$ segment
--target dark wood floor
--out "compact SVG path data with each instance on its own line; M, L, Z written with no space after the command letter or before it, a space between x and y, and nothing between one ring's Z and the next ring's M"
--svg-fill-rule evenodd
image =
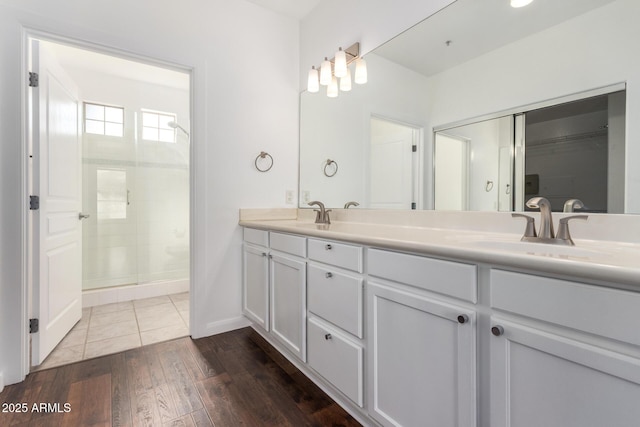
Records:
M24 382L6 387L0 395L3 410L16 410L7 405L19 403L27 404L27 412L0 412L0 426L158 426L355 426L360 425L249 327L240 330L196 340L187 337L30 374ZM50 404L41 412L33 410L33 404ZM65 412L64 403L70 404L70 412Z

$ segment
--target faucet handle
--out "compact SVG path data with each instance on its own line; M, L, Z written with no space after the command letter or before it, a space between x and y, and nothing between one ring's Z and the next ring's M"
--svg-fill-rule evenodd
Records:
M333 211L331 209L327 209L326 211L325 209L325 215L324 222L325 224L329 224L331 223L329 213Z
M517 213L512 213L512 218L523 218L527 220L525 231L523 236L521 240L524 240L531 237L538 237L535 228L535 218L528 215Z
M589 215L574 215L566 217L560 219L559 224L558 232L556 238L557 239L568 245L575 245L570 235L569 228L569 221L574 219L587 220Z

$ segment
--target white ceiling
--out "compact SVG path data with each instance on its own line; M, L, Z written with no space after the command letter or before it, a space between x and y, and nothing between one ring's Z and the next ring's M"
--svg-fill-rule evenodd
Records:
M303 18L313 10L321 0L246 0L250 2L284 15L295 18L299 20Z

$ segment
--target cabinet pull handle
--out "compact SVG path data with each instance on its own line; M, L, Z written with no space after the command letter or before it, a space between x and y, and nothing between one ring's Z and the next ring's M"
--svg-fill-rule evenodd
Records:
M273 257L270 253L268 256L269 259L272 259Z
M324 335L325 339L325 340L329 340L332 339L332 335L329 333L328 333Z
M330 250L332 249L332 245L330 244L326 244L325 247L326 250Z
M265 257L267 256L267 253L266 252L262 252L262 256Z
M329 272L328 271L325 275L326 278L331 278L333 277L333 273Z
M468 322L469 320L468 316L466 314L462 314L462 315L457 316L457 320L460 324L464 324Z
M504 334L504 329L502 326L498 325L497 326L493 326L491 329L491 333L495 336L500 336Z

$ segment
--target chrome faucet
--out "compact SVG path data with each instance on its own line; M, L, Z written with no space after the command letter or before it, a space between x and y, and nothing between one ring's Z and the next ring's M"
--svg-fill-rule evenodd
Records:
M359 203L354 201L350 201L346 203L345 202L344 209L348 209L350 206L354 206L355 207L359 206Z
M582 201L578 199L570 199L566 201L564 205L563 212L568 213L574 212L575 209L580 209L584 208L584 205Z
M527 223L525 232L520 241L568 245L575 245L569 233L569 221L574 219L587 220L588 215L575 215L561 218L559 222L559 229L557 235L554 234L550 202L542 197L535 197L527 201L526 206L532 208L539 208L541 213L541 222L539 232L536 234L535 225L535 218L530 216L518 213L512 213L512 217L517 218L521 217L526 219Z
M555 238L552 218L551 207L550 203L546 198L540 197L535 197L530 199L526 202L526 206L530 208L539 208L541 215L541 222L540 227L538 233L538 237L544 239L551 239Z
M315 222L317 224L330 224L330 220L329 213L332 210L326 210L324 204L319 201L313 201L308 203L309 206L314 206L314 205L319 207L319 209L313 209L316 213L316 217Z

